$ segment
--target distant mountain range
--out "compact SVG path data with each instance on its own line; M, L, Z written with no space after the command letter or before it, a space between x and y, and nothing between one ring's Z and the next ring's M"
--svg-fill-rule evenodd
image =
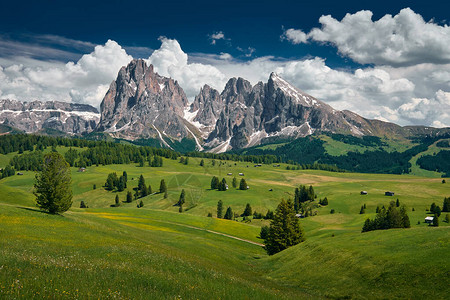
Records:
M440 129L422 126L401 126L383 121L366 119L350 111L340 111L293 86L275 73L271 74L267 83L260 82L253 86L250 82L242 78L231 78L221 93L207 85L203 86L191 105L183 90L175 80L155 74L152 64L148 67L144 60L134 60L127 65L121 68L115 81L113 81L100 106L100 113L93 106L60 102L38 102L23 103L13 100L0 100L0 123L28 132L41 132L47 129L54 129L68 134L105 133L115 138L130 140L157 140L161 145L166 147L189 140L195 141L196 149L220 153L233 149L241 149L281 139L294 139L322 132L328 132L361 136L390 136L409 137L417 135L436 135L450 133L450 128Z

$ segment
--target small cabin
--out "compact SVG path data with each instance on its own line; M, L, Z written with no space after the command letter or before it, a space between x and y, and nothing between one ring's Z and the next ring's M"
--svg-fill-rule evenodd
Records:
M239 173L239 176L244 176L244 173Z
M19 172L18 171L17 175L25 175L23 173Z
M232 175L232 173L227 173L227 175Z
M385 196L394 196L394 192L390 191L386 191L388 192L385 192Z
M369 193L366 191L361 191L360 194L362 195L366 195Z
M434 217L428 216L429 217L425 217L425 223L431 224L432 222L433 224Z
M78 172L85 172L86 170L86 168L82 167L78 169Z
M298 218L303 218L305 217L301 214L296 214L295 216Z

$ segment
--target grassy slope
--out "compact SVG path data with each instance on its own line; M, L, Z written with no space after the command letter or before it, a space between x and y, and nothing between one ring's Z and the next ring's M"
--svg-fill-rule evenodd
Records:
M436 286L436 297L441 298L439 283L428 272L431 268L448 283L445 273L449 268L448 263L439 258L445 254L442 247L448 250L449 228L441 216L441 228L431 228L417 222L422 221L431 202L441 205L443 197L450 195L450 185L441 183L440 179L403 175L336 173L310 170L306 171L285 171L283 164L279 169L269 165L254 169L252 164L228 162L213 167L210 160L205 159L205 167L199 167L199 159L190 158L190 164L185 166L171 160L164 160L163 168L137 167L133 165L90 166L85 174L72 169L75 208L82 199L92 208L86 210L74 208L62 217L21 209L15 206L33 206L32 184L34 176L32 172L4 179L0 183L0 229L2 255L0 259L0 279L3 292L24 293L38 292L47 295L63 290L97 298L118 291L126 298L152 293L157 298L218 298L221 294L231 299L245 294L246 290L257 298L296 297L311 294L318 296L390 297L388 279L395 277L404 285L403 294L422 293L425 285ZM262 212L276 207L281 197L289 197L298 184L312 184L320 197L328 196L331 205L317 209L318 216L300 220L307 234L307 242L269 258L260 247L194 228L188 226L193 226L236 236L256 243L260 225L268 221L254 220L249 224L204 217L209 211L215 215L216 203L220 198L235 211L242 212L247 202L255 209ZM169 185L169 200L157 194L143 198L145 209L137 209L134 204L122 203L121 208L108 208L117 193L105 191L102 187L108 173L115 171L119 174L127 170L129 180L128 189L137 186L137 177L142 174L155 191L163 177ZM386 205L397 198L408 206L412 229L383 231L360 234L361 226L367 216L373 217L377 205ZM243 191L231 189L226 192L212 191L208 189L212 175L226 177L231 187L232 176L226 176L230 173L244 172L251 190ZM189 210L181 215L174 205L183 187L187 193ZM407 284L405 272L409 267L424 284ZM358 215L359 207L367 204L367 215ZM384 197L386 190L395 191L396 197ZM358 195L362 189L370 193L366 196ZM125 199L126 191L119 193L121 201ZM331 208L336 210L337 214L328 214ZM289 278L287 287L283 278ZM45 260L36 259L44 254ZM24 289L17 289L23 283Z

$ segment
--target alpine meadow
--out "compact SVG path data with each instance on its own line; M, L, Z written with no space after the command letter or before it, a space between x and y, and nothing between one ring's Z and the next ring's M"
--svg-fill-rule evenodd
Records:
M2 1L0 24L0 299L232 299L448 299L450 289L450 39L449 2L434 0L428 2L324 0L320 2L278 1L153 1L132 0L24 1Z

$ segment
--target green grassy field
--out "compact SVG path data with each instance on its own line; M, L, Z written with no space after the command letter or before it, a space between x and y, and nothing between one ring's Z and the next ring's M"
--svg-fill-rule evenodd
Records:
M434 228L422 223L432 202L442 206L442 198L450 196L450 185L441 183L440 178L399 175L336 173L313 170L296 171L270 165L255 168L252 164L216 160L215 166L206 158L204 167L199 166L200 159L190 158L187 166L166 158L162 168L138 167L134 164L124 165L92 166L82 173L72 167L74 201L72 209L61 216L48 215L35 209L32 191L34 172L24 172L23 176L14 176L0 180L0 298L93 298L212 299L385 298L446 298L449 282L450 225L444 222L445 212L440 216L440 227ZM253 220L249 223L207 217L208 213L216 214L216 205L220 199L240 215L248 202L258 213L275 209L281 198L293 197L294 188L300 184L313 185L319 198L327 197L330 205L315 209L318 215L300 220L306 234L306 242L269 257L258 243L264 242L258 238L260 227L269 223L265 220ZM407 206L412 228L360 233L364 220L375 215L376 206L386 205L397 198ZM136 187L141 173L154 192L158 189L160 180L165 178L170 196L166 199L158 193L142 198L145 207L137 209L136 202L124 203L127 191ZM102 187L111 171L121 175L124 170L128 175L128 188L120 193L107 191ZM225 177L230 187L229 191L221 192L209 189L212 176ZM231 179L241 171L251 189L242 191L231 188ZM186 191L186 211L180 214L175 206L182 189ZM117 193L122 203L120 207L110 207ZM395 197L384 196L385 191L395 191ZM358 214L364 203L367 207L365 215ZM78 208L82 200L88 205L88 209ZM8 160L0 154L0 162ZM369 195L359 195L364 189ZM58 148L62 153L68 149Z

